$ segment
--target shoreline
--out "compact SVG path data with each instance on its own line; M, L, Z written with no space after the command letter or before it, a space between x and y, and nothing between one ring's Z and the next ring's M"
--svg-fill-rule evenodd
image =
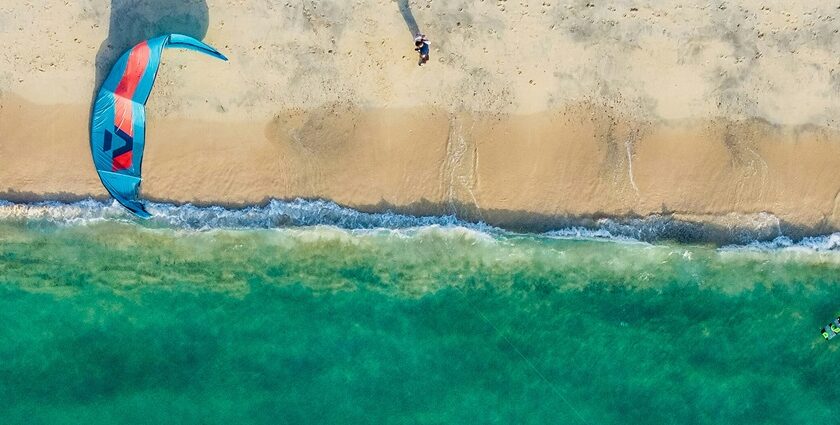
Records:
M754 244L797 245L813 239L828 239L828 250L840 250L840 242L830 242L840 235L840 231L806 228L785 222L772 215L764 213L748 215L731 214L718 217L677 214L656 214L648 216L601 216L547 217L525 212L500 211L495 214L510 221L489 222L471 219L462 215L423 213L431 210L431 204L416 210L386 208L355 209L322 199L304 199L282 200L271 199L263 203L251 205L181 204L159 201L147 201L153 216L150 222L154 226L194 229L276 229L289 227L332 226L347 230L401 229L435 225L464 227L484 232L569 237L576 239L630 240L649 243L710 244L718 247L731 246L747 247ZM110 198L80 198L70 201L51 199L12 197L8 199L6 194L0 194L0 220L45 220L57 223L74 223L78 221L106 219L125 220L142 224L146 221L135 218Z

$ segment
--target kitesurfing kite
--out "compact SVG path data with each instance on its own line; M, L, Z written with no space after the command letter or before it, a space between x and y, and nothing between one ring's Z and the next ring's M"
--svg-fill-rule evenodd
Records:
M158 71L163 48L180 48L198 51L223 60L228 59L212 47L191 37L178 34L171 34L143 41L121 56L113 67L98 93L92 113L90 144L94 163L102 184L117 201L139 217L147 218L151 216L138 199L143 151L145 142L145 105L151 92Z

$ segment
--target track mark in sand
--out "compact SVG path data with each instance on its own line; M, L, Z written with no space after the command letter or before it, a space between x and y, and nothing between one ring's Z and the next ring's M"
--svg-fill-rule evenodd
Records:
M832 216L839 215L840 215L840 190L839 188L836 194L835 193L834 202L834 207L832 211Z
M441 168L441 192L445 194L445 198L449 205L452 212L458 214L456 205L457 195L457 190L461 188L466 191L475 207L479 217L483 222L484 218L481 213L481 207L474 192L474 188L477 183L477 169L478 159L476 145L472 150L472 160L466 165L466 156L470 154L468 144L463 134L463 122L454 114L450 118L450 131L447 141L445 158ZM474 121L469 132L474 128Z
M301 3L303 16L309 24L316 36L318 32L317 26L313 17L313 13L305 0L302 0Z
M758 185L758 198L763 199L765 194L769 172L769 165L754 147L761 138L755 131L738 127L730 123L725 129L725 133L723 137L723 143L730 155L732 170L737 170L740 175L736 180L735 185L736 193L748 192L752 193L756 191L750 188ZM760 183L757 182L760 177Z
M629 180L636 194L637 199L641 199L640 191L635 181L633 171L633 167L632 158L633 154L632 149L634 141L634 137L631 137L625 140L625 144L627 156Z
M761 171L756 170L754 166L754 162L750 160L750 166L754 171L753 177L761 172L761 184L759 192L759 198L763 198L766 185L767 176L769 173L769 166L760 154L750 147L746 145L746 149L753 155L761 162Z
M316 152L301 139L299 131L293 130L289 130L288 134L294 145L302 155L298 156L298 159L302 159L305 164L304 169L309 171L306 184L313 193L319 193L320 183L324 180L319 161ZM285 168L284 167L281 159L278 159L281 169Z
M474 194L473 190L477 187L478 183L478 167L479 161L477 144L474 141L473 146L473 159L471 171L471 179L470 183L472 188L470 192L477 209L479 216L484 221L482 214L481 216L480 206Z

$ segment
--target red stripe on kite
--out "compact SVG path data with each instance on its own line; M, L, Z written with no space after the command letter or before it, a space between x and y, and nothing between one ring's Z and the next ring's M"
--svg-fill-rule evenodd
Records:
M128 135L133 137L133 106L132 99L148 66L151 52L147 42L144 41L133 48L128 57L123 75L115 91L116 97L114 125Z
M133 48L130 53L127 62L123 75L115 91L116 95L128 98L132 98L138 86L140 81L148 66L151 51L146 40Z
M115 91L115 107L114 124L115 128L121 130L130 137L134 137L133 130L134 125L133 118L133 103L132 99L148 66L151 53L148 43L145 41L132 48L126 63L126 67ZM112 170L117 171L128 169L132 166L133 152L129 151L113 159Z
M130 168L132 163L133 152L129 151L113 159L112 167L112 171L118 171L125 170Z

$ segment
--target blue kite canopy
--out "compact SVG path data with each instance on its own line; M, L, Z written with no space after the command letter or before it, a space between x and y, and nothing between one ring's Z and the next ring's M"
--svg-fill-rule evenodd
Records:
M138 199L143 151L145 143L145 106L154 84L164 48L179 48L198 51L225 61L226 57L210 46L186 35L171 34L143 41L121 56L111 70L97 95L92 115L90 144L95 166L101 181L110 194L121 204L140 217L147 218L151 216Z

